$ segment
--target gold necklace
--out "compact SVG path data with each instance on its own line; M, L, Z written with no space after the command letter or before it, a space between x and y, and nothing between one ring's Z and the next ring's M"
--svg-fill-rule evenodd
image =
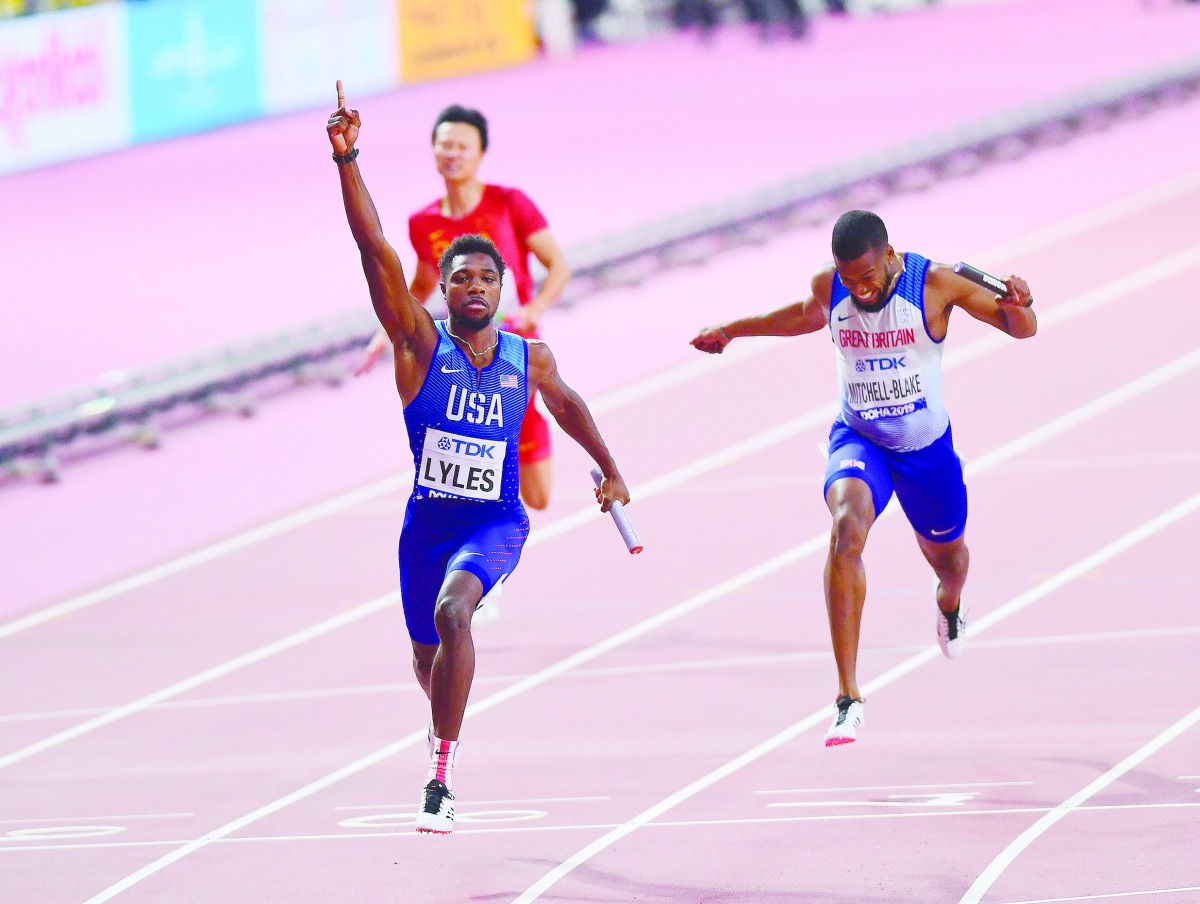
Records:
M884 294L884 298L890 298L891 294L895 291L899 278L905 273L905 264L903 260L900 260L901 265L899 270L889 284Z
M474 357L481 357L497 347L499 342L499 333L496 333L496 339L491 345L481 351L476 352L470 342L456 335L447 325L446 330L450 336L466 345Z

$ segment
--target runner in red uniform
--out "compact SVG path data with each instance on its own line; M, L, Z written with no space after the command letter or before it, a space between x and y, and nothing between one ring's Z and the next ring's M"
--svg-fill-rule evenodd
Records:
M435 162L445 182L446 195L413 214L409 221L410 242L419 259L409 292L425 303L439 282L438 261L442 253L458 235L479 234L491 239L499 250L513 279L505 282L500 308L504 328L528 338L538 338L537 325L542 314L557 300L571 274L563 252L548 230L546 219L530 199L518 189L482 183L476 174L488 146L487 121L480 112L456 105L441 111L435 123L432 137ZM519 441L520 485L525 506L539 510L548 506L551 480L549 426L532 404L526 414ZM375 336L357 373L366 372L390 344L382 331ZM528 264L531 252L548 271L540 289L536 289Z

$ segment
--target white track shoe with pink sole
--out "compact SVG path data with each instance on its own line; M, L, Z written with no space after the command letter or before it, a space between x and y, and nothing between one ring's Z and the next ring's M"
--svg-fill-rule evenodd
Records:
M865 723L865 711L863 701L847 696L841 696L836 702L837 713L833 722L825 736L825 747L836 746L854 742L857 737L857 732Z

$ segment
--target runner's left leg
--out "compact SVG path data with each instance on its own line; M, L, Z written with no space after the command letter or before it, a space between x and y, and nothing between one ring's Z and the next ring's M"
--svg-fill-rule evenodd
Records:
M475 668L475 652L471 631L471 620L476 607L483 596L483 584L475 574L457 569L447 575L435 607L434 621L440 641L431 665L430 676L430 695L435 737L454 741L458 739Z
M957 610L969 568L969 552L963 534L948 543L936 542L915 533L919 547L936 574L939 582L937 590L937 605L942 612L951 613Z
M430 672L430 697L433 719L431 762L416 822L416 831L444 834L454 830L454 786L453 773L459 734L474 673L475 653L470 628L471 619L483 593L483 584L478 576L468 571L455 570L446 575L434 611L434 621L439 638Z

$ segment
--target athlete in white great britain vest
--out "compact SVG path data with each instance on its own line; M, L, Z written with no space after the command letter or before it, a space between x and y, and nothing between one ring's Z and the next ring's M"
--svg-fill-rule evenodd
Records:
M604 475L595 495L603 511L630 500L627 488L583 400L560 379L552 352L543 343L496 329L494 321L506 267L493 242L476 234L460 236L444 251L439 262L440 284L450 316L437 323L410 291L397 254L386 239L356 163L360 114L346 108L342 84L338 82L338 108L327 123L348 221L360 254L374 309L394 348L396 385L402 401L416 472L399 544L401 594L417 678L431 703L430 767L416 819L417 831L447 833L454 827L453 765L474 670L471 617L488 594L495 594L517 563L530 526L519 496L518 449L521 426L534 391L540 391L547 409L564 431L594 459Z
M864 708L855 670L866 587L862 555L870 528L894 493L916 534L918 545L937 576L938 636L943 653L953 659L961 653L967 626L961 598L970 560L964 538L968 499L941 391L941 351L953 307L1016 338L1031 338L1038 328L1027 283L1014 275L1005 281L1009 294L1002 298L916 253L898 254L889 243L883 220L871 212L855 210L841 216L832 230L834 263L813 277L810 296L772 312L705 328L691 343L702 352L719 353L735 338L750 336L795 336L828 328L835 348L841 387L840 410L831 430L823 494L832 517L830 549L825 568L825 592L839 683L834 720L825 738L826 747L852 742L864 721Z

